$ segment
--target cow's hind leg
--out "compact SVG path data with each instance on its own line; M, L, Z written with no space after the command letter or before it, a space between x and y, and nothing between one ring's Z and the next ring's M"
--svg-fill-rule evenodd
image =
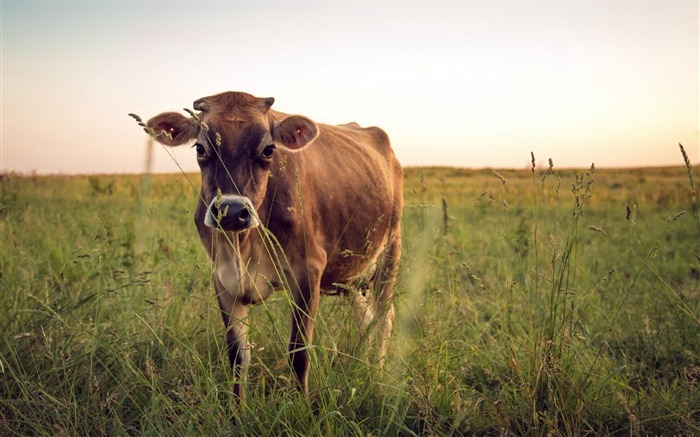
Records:
M374 303L374 313L378 319L376 328L379 342L378 359L379 366L382 367L386 359L387 353L395 315L393 301L393 290L396 283L401 252L401 240L400 231L397 231L389 240L383 259L383 263L379 267L376 273L378 281Z
M370 281L370 287L365 286L355 290L351 295L351 302L354 316L359 327L363 340L369 348L373 348L378 339L378 361L380 368L384 364L394 320L393 289L395 285L401 251L401 245L400 236L390 239L383 255L380 259Z
M371 291L369 285L364 285L351 291L350 298L354 317L360 330L361 335L364 336L367 334L370 327L375 318L375 311L371 299Z

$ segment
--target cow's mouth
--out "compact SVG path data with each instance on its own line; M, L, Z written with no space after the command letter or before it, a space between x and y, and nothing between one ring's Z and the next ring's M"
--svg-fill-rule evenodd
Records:
M206 226L228 232L239 232L259 226L260 221L251 200L246 197L238 195L217 195L211 202L208 207L204 222Z

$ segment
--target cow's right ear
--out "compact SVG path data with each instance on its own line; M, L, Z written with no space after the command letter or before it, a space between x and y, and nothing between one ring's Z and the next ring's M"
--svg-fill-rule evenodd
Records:
M193 118L187 118L179 113L171 112L166 112L151 118L146 125L154 131L154 138L159 142L165 145L172 146L178 146L184 144L198 136L200 127L198 122Z

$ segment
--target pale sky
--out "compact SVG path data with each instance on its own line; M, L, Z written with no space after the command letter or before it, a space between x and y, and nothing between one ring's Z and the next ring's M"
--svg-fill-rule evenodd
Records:
M62 1L2 0L1 142L0 171L51 173L115 173L144 171L147 136L127 114L133 111L146 119L164 111L181 111L196 99L225 91L245 91L261 97L275 97L277 111L305 114L319 123L353 122L385 128L400 161L406 166L431 165L526 168L532 151L541 165L551 157L557 167L682 165L678 142L684 145L694 165L699 159L700 6L698 1L551 0L547 1L212 1ZM188 146L175 149L175 160L158 144L153 171L197 170L195 153Z

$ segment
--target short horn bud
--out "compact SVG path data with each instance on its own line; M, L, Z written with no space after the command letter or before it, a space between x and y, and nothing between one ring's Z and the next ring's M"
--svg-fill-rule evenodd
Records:
M204 112L208 111L210 108L210 106L206 101L204 98L196 100L193 104L193 108L196 110Z

